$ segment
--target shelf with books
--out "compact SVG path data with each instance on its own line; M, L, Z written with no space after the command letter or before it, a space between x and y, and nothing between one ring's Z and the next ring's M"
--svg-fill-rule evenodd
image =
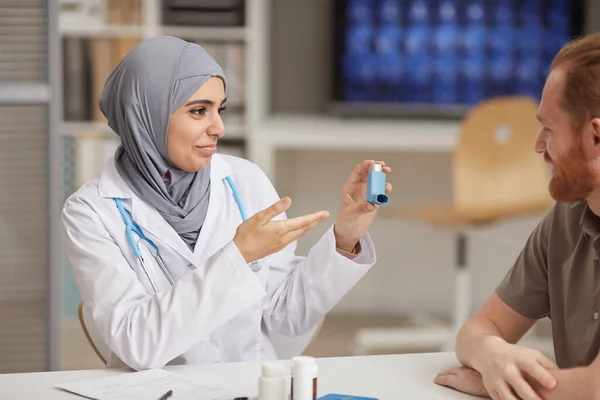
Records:
M119 143L119 138L108 126L98 107L98 99L106 79L112 70L125 55L143 39L161 34L175 36L201 45L212 55L223 68L228 80L227 101L228 110L223 117L227 134L220 140L219 153L248 157L246 151L253 141L249 115L260 105L255 91L250 90L257 85L249 83L259 69L253 63L260 61L256 53L258 44L257 35L262 28L264 0L247 1L243 26L205 26L177 24L174 19L165 18L164 0L59 0L72 5L63 7L59 19L59 29L62 40L63 116L59 131L64 141L70 143L77 157L74 163L80 183L98 174L107 159Z
M64 135L79 136L91 133L106 133L111 131L105 126L105 119L97 106L99 97L107 77L120 60L136 45L145 38L161 34L167 34L200 44L213 56L222 67L228 79L226 125L227 129L226 140L246 141L248 137L245 123L248 104L246 86L247 64L247 50L251 45L253 18L247 18L245 26L200 26L171 24L176 18L165 19L164 8L167 3L163 0L60 0L63 5L59 19L59 29L62 33L63 63L63 90L64 96L62 130ZM256 7L249 1L249 8Z

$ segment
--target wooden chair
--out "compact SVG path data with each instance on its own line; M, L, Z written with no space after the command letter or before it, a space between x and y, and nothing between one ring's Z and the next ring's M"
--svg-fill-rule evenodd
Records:
M86 324L86 320L91 321L91 319L86 310L81 302L78 308L78 313L80 324L84 334L90 345L100 360L106 365L106 359L108 352L108 348L100 337L95 328L93 324L94 323ZM88 324L90 328L88 331ZM98 344L98 348L96 344Z
M397 217L419 221L434 226L452 229L456 234L455 299L451 326L432 326L419 329L361 330L355 340L358 353L368 353L368 348L376 348L381 344L396 348L404 347L411 348L431 345L451 349L453 345L455 334L471 314L470 269L467 260L467 230L518 217L546 211L552 205L548 190L548 168L542 157L533 150L539 130L539 123L536 118L537 104L533 99L522 97L505 97L488 100L473 108L464 118L452 162L452 181L453 199L451 204L424 206L401 209L381 209L384 216Z
M324 321L324 317L315 328L307 333L296 337L289 337L281 335L273 335L272 340L279 359L290 359L295 356L303 354L305 350L315 339L319 333ZM78 311L79 319L82 330L91 347L102 362L106 365L106 359L108 355L109 349L98 333L87 310L82 302L79 306Z

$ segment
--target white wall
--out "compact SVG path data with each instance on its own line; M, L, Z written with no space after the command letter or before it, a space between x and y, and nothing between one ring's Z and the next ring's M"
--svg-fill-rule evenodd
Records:
M377 216L370 233L378 250L378 263L333 311L351 313L358 312L403 313L416 310L447 315L452 306L453 286L452 269L455 265L454 238L452 232L417 223ZM364 159L383 159L394 169L388 180L394 185L390 206L404 206L450 202L451 196L449 165L451 159L449 154L408 153L404 154L360 152L356 153L280 151L278 155L278 166L276 186L281 196L289 195L293 202L289 215L293 217L321 209L330 211L332 216L299 241L298 254L306 255L309 249L335 220L342 185L354 166ZM481 229L470 235L469 262L474 267L473 280L473 293L477 305L481 304L503 277L514 261L528 236L543 215L536 215L525 219L507 222Z

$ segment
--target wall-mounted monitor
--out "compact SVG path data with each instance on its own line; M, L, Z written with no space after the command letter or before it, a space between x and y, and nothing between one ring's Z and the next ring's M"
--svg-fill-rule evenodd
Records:
M539 99L551 61L559 49L572 38L582 33L584 24L584 0L335 0L333 83L332 109L334 113L352 116L462 116L469 107L487 98L515 94L532 96Z

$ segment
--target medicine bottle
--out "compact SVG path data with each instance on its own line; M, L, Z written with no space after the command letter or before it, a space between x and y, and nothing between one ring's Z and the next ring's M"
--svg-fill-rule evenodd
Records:
M291 385L291 400L316 400L318 391L318 365L313 357L300 356L292 358Z
M262 374L259 379L258 400L286 400L287 393L285 376L285 365L280 362L268 362L262 364L261 368Z

